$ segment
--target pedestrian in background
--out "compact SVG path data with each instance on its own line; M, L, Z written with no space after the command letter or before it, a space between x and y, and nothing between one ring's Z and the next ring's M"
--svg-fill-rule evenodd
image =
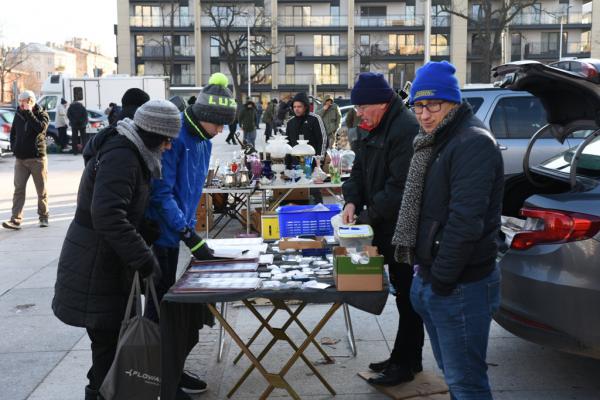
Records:
M341 113L337 104L335 104L333 100L329 95L325 99L323 107L316 113L322 118L323 122L327 136L327 148L332 148L335 146L336 138L336 134L339 129L341 125Z
M47 227L49 215L48 204L47 179L46 133L49 123L49 115L36 102L35 94L29 90L25 90L18 97L19 106L13 120L10 133L11 148L15 156L14 175L14 190L12 210L10 220L3 222L3 227L9 229L16 230L20 229L23 216L23 208L26 197L26 188L30 175L33 179L38 197L37 209L40 227Z
M190 96L190 97L187 102L188 102L188 105L192 105L195 104L196 100L197 100L196 96L192 96L194 95Z
M108 114L108 119L109 125L111 125L115 123L119 120L119 118L121 111L121 107L119 106L115 103L111 102L109 105L109 108L104 112L108 111L107 116Z
M165 100L153 100L140 107L132 120L128 118L118 122L115 128L116 132L103 143L85 167L79 186L76 212L67 232L59 259L52 309L57 318L68 325L85 328L91 341L92 365L87 374L89 382L85 389L85 400L98 400L98 392L114 360L121 324L124 318L129 291L136 271L144 278L159 270L158 261L141 234L141 228L150 193L151 177L161 177L161 153L171 147L171 142L178 134L181 124L180 116L175 106Z
M86 143L86 128L88 121L88 115L85 107L80 100L83 100L79 97L70 105L67 111L67 115L72 131L72 153L75 155L82 151Z
M412 142L418 131L418 124L414 115L404 104L380 73L365 72L360 74L351 94L351 99L362 121L360 128L364 133L363 138L358 143L356 155L350 177L342 186L345 202L342 217L344 224L352 223L367 224L373 228L374 234L373 243L384 257L389 269L390 283L395 288L396 304L399 315L399 323L393 348L389 358L383 361L371 363L368 368L380 374L368 380L370 383L385 386L394 386L414 379L414 374L422 372L422 350L424 339L424 332L422 320L412 307L409 296L413 275L412 265L396 262L394 258L394 247L391 242L395 227L390 221L397 220L412 153Z
M410 101L420 125L420 131L414 141L414 151L393 239L397 262L415 264L416 275L411 287L411 302L425 323L437 364L444 374L452 398L459 400L492 400L487 373L486 356L490 326L493 314L498 310L500 301L500 274L496 265L497 247L496 241L500 226L504 178L502 157L495 140L485 125L475 116L468 102L462 102L459 84L455 76L455 66L444 61L428 63L418 70L410 92Z
M277 107L277 99L273 98L268 104L263 114L262 119L265 124L265 140L268 141L271 137L274 126L275 119Z
M68 145L68 139L67 130L68 122L66 105L69 103L63 98L61 98L60 104L57 105L56 112L56 118L55 125L58 131L58 142L57 144L60 148L61 153Z
M263 109L262 100L259 100L256 104L256 127L257 129L260 128L260 124L264 109L263 111Z
M350 144L350 148L356 153L358 146L358 138L359 140L358 128L363 119L359 116L358 116L355 108L351 108L346 115L345 121L347 129L348 143Z
M175 282L180 242L186 244L196 259L204 260L212 258L212 251L195 231L196 219L196 212L208 171L212 147L211 139L222 132L224 125L233 122L236 112L236 104L232 95L228 88L228 79L223 73L215 73L210 78L207 86L200 91L195 104L186 108L181 116L183 123L178 137L170 150L164 153L162 162L163 170L162 178L153 180L151 198L147 212L147 217L159 223L161 235L152 248L159 261L162 274L161 279L156 288L159 302ZM199 393L207 390L207 384L193 374L184 372L180 377L176 400L192 399L185 393ZM197 316L195 334L205 324L213 325L214 321L208 309L204 308ZM152 301L147 302L146 316L158 322L158 314Z
M251 145L255 147L257 124L256 126L257 114L257 110L254 101L247 101L241 111L239 115L239 123L243 131L244 135L244 142Z

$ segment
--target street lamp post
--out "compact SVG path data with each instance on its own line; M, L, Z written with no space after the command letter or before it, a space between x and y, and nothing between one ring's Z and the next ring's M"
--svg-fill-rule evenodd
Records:
M250 20L251 19L247 18L247 77L248 93L248 97L247 101L251 99L251 64L250 43Z

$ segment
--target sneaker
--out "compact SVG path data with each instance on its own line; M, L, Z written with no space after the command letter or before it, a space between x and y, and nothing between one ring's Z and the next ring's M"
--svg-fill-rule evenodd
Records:
M39 226L42 227L48 227L49 225L48 218L40 218L39 222Z
M21 229L20 223L15 221L11 219L12 220L10 220L3 222L2 226L7 229L17 230Z
M175 397L175 400L192 400L192 397L185 392L183 391L181 387L178 387L177 390Z
M182 390L188 393L202 393L208 390L207 384L203 381L197 376L189 372L185 371L182 374L180 381L179 386Z

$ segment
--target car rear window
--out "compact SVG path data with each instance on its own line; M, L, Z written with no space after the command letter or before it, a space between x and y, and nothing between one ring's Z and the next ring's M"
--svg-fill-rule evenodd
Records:
M1 112L3 118L7 123L12 124L13 122L14 117L14 113L12 112L8 112L9 111L5 112Z
M526 97L507 97L500 99L495 107L490 120L490 127L495 137L500 138L528 139L548 122L545 111L539 99L531 96Z
M600 178L600 136L598 136L584 148L577 164L577 175L580 175L595 178ZM571 166L577 147L574 147L542 163L540 167L570 174Z
M465 99L471 106L473 110L473 113L476 114L478 110L483 103L484 99L481 97L465 97Z

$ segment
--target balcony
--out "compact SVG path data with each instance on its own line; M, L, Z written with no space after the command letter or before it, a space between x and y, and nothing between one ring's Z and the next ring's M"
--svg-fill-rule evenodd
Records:
M297 45L292 47L289 46L285 48L286 57L293 57L298 61L347 61L347 45L342 47L339 45L311 46L303 46Z
M348 78L347 74L327 75L305 74L297 74L293 75L279 75L278 85L280 90L282 86L308 86L312 85L325 86L334 86L347 88L348 84Z
M559 56L559 49L557 43L541 42L529 42L522 45L522 53L523 59L546 60L558 60ZM591 48L591 43L587 42L571 42L563 45L562 52L562 57L575 57L584 58L590 56ZM511 57L516 57L517 53L516 49L512 49L511 53Z
M251 48L251 62L254 63L261 61L270 62L273 56L265 49L261 48L255 50ZM227 52L220 48L217 56L216 49L212 47L211 52L211 58L218 58L222 61L226 61L228 56ZM236 55L236 59L245 61L247 58L247 52L246 48L242 48Z
M171 47L168 45L160 46L162 45L146 45L138 48L136 56L149 59L160 59L168 57L171 57ZM173 46L173 54L174 58L193 58L195 55L195 46Z
M246 31L249 22L252 30L270 30L271 26L271 17L262 17L258 18L239 15L233 17L229 16L224 16L219 18L215 17L218 23L216 23L211 16L204 15L200 18L201 22L201 26L203 30L208 30L215 31L218 27L223 28L231 26L232 30L237 31Z
M137 28L142 28L142 30L152 30L152 28L160 28L160 29L173 27L177 30L193 30L193 17L191 16L174 18L171 26L171 18L167 16L134 16L130 16L130 27L134 30Z
M251 83L252 87L252 91L259 89L266 90L271 90L272 79L271 74L268 69L267 71L261 75L254 78ZM241 74L241 78L242 82L240 87L244 93L247 89L247 84L246 73ZM200 84L206 85L212 74L202 74ZM220 71L224 73L229 77L229 86L233 88L233 82L229 73L227 70Z
M424 53L424 44L402 45L390 48L388 45L382 44L374 44L369 47L365 46L361 47L361 56L366 59L370 60L391 61L403 60L407 59L414 60L422 60Z
M485 47L480 44L476 43L472 44L470 44L467 50L467 58L470 60L479 60L483 59L484 48ZM493 60L497 60L501 58L501 48L498 48L493 54Z
M514 18L511 22L510 26L529 27L539 29L539 25L552 25L556 26L560 25L561 19L564 25L591 25L592 21L592 13L578 13L570 12L566 15L560 11L548 11L544 10L537 13L521 13Z
M341 28L347 29L348 21L347 16L302 16L280 15L279 14L277 23L279 28L330 28L339 30Z
M195 86L195 77L192 75L172 75L171 78L171 85L174 86Z
M413 31L415 27L424 28L424 15L388 15L386 16L357 16L355 20L355 25L357 30L373 29L380 30L386 30L392 28L397 28L401 30L405 30L408 29ZM446 21L442 20L436 19L436 23L443 23ZM446 20L449 24L449 19Z

